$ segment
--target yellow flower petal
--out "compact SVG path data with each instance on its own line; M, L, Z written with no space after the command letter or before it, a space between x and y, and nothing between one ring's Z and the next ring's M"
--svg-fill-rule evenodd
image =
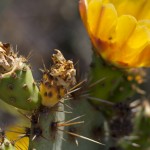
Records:
M150 30L147 30L149 29L145 26L138 25L132 34L128 41L128 46L135 49L144 48L146 44L147 45L150 41Z
M115 61L118 61L118 59L122 60L123 59L125 54L124 53L123 48L129 38L133 32L135 28L137 23L135 18L131 16L127 15L122 15L124 16L119 17L117 23L114 37L116 38L112 39L114 44L114 46L109 48L110 49L106 49L108 50L103 52L107 53L105 54L105 58Z
M17 141L15 143L15 147L17 147L18 148L19 146L19 149L25 150L28 149L29 141L29 137L25 137L21 138L19 137L25 133L25 128L16 126L16 125L9 127L8 131L6 131L6 136L9 140L13 141Z
M120 47L118 46L119 44L113 49L109 49L105 50L106 56L105 58L109 61L111 60L115 65L119 65L123 67L143 67L145 63L146 67L148 64L148 59L150 65L150 59L147 58L150 58L150 55L143 57L144 54L149 52L143 52L145 48L149 45L150 45L150 30L145 26L137 25L135 29L132 33L126 42ZM144 57L146 60L144 62ZM140 56L141 54L142 56ZM143 59L141 59L142 57Z
M150 66L150 27L150 10L149 12L150 5L150 1L146 0L81 0L84 4L86 11L79 11L85 13L84 22L86 21L86 27L90 36L92 42L95 47L97 53L102 56L105 60L111 63L120 67L137 67Z
M137 18L139 20L146 19L150 19L150 0L143 0L143 6L142 4L140 11L139 9L139 14Z
M136 63L137 64L139 64L139 66L144 67L149 67L150 65L150 46L149 44L146 48L145 46L145 50L144 48L143 50L139 55L139 57Z
M103 4L102 6L102 2L99 0L93 0L89 3L88 10L88 21L89 29L91 33L92 34L98 38L100 38L102 40L107 40L111 37L111 33L113 32L117 19L117 13L113 5L111 4ZM107 28L106 26L107 23ZM111 21L111 25L110 23Z
M137 23L141 26L144 26L148 28L149 30L150 28L150 20L141 20Z
M122 50L123 52L120 58L121 58L121 61L127 64L131 67L138 67L136 66L140 67L143 66L144 63L142 62L145 60L140 60L139 58L141 54L141 53L145 48L146 47L150 44L150 30L147 30L147 27L138 25L137 26L136 28L130 37L128 41ZM146 56L149 57L150 57L150 56Z
M141 19L147 19L145 18L149 19L145 16L149 16L146 14L149 14L150 2L149 0L102 0L105 2L114 4L116 9L119 16L122 15L131 15L135 17L135 18L139 20L139 19L143 18Z
M118 18L118 22L116 28L116 41L119 47L117 48L121 48L122 44L123 46L124 44L128 39L130 37L136 26L137 21L136 20L134 17L127 15L123 15Z
M87 25L87 7L86 9L87 5L86 7L87 3L86 5L86 0L80 0L79 3L79 9L81 17L86 27Z

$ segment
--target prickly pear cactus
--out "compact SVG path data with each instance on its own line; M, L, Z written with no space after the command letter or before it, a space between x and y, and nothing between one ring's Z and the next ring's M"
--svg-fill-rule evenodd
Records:
M22 127L23 131L18 131L11 129L6 129L6 139L1 138L3 142L0 147L3 149L13 149L17 148L33 150L33 149L40 150L44 149L51 150L62 150L69 149L74 150L78 149L111 150L118 147L124 147L128 148L129 146L124 144L124 137L129 136L134 133L136 128L140 128L142 126L134 126L133 121L134 115L133 111L137 106L131 104L135 101L130 101L128 98L134 95L134 93L145 94L145 92L139 88L139 84L143 82L146 73L141 69L134 69L124 70L114 67L107 63L95 54L93 56L93 61L86 79L77 79L76 74L76 70L74 66L73 61L65 59L63 55L59 50L55 50L55 54L52 55L52 66L48 69L44 68L43 73L43 77L38 87L35 82L30 68L27 64L26 60L22 57L16 56L8 44L1 44L0 47L1 60L0 67L1 74L0 85L0 98L5 102L19 109L18 112L24 117L28 119L28 126L25 125ZM8 133L12 133L18 134L14 140L14 145L10 143L7 139L12 141ZM26 145L22 144L24 138ZM23 110L28 110L28 113Z
M49 70L44 70L43 73L43 78L41 83L40 84L40 91L42 98L42 104L38 111L35 112L37 117L37 118L31 121L32 124L29 149L34 149L34 148L38 150L43 149L48 149L46 148L61 150L62 144L64 126L65 126L63 122L65 121L65 109L64 111L65 100L69 99L69 91L76 83L76 71L74 68L73 62L69 60L66 60L62 54L59 50L56 50L56 54L53 54L52 58L53 64Z
M0 59L1 57L0 64L0 99L1 99L7 103L21 109L28 110L32 110L38 108L38 107L40 103L40 97L38 88L35 81L34 81L32 73L30 68L29 65L26 64L26 62L25 58L21 57L18 57L17 54L15 54L9 44L4 44L0 43Z

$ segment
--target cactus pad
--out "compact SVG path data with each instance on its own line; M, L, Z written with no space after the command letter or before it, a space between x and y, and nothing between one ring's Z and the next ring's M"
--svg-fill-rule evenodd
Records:
M31 110L35 109L39 106L40 102L40 97L38 88L35 83L34 81L30 67L26 64L25 59L21 57L17 57L17 55L13 53L13 51L9 48L11 47L5 47L5 45L1 43L0 48L0 55L2 59L1 58L0 69L0 74L1 72L0 79L0 99L4 101L9 104L21 109L27 110Z

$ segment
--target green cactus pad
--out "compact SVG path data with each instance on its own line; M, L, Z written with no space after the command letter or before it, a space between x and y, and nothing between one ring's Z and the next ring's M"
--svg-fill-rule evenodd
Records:
M11 73L3 74L0 80L0 99L11 105L12 105L20 109L27 110L32 110L37 108L40 104L40 99L39 90L34 81L31 70L25 63L22 63L21 67L20 67L12 72Z

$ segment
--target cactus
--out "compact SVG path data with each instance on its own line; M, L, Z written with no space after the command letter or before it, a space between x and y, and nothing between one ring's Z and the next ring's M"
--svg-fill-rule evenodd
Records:
M45 70L43 73L43 77L42 81L40 85L40 90L42 98L42 105L40 109L33 115L39 117L39 119L34 117L33 116L34 120L30 121L32 122L30 142L29 149L47 149L48 146L50 150L51 149L66 149L66 145L64 143L62 139L66 137L66 138L70 137L74 138L70 141L70 143L67 147L70 149L76 149L76 145L74 140L73 139L80 138L82 138L92 142L98 143L101 144L99 142L91 139L79 134L74 131L70 131L71 128L75 128L78 124L82 124L84 122L82 121L73 121L81 117L74 115L79 115L79 111L83 107L91 108L92 107L87 104L81 102L77 105L81 107L77 108L72 108L74 109L72 113L73 114L66 114L65 108L68 107L71 109L71 107L67 105L65 101L70 99L71 98L72 98L71 94L75 92L79 86L76 82L76 70L74 69L73 62L69 60L67 62L61 53L60 51L56 50L57 53L52 56L53 64L50 69L51 70ZM86 113L85 111L80 111L81 116L83 112ZM83 145L81 146L88 147L90 146L89 145ZM64 134L66 134L69 136L64 136ZM37 119L39 121L34 121ZM87 129L86 127L84 133ZM31 140L34 139L33 141Z
M98 83L93 85L91 92L91 96L93 95L102 99L110 100L110 101L114 102L118 102L124 100L133 96L135 92L142 94L146 94L141 89L141 93L138 85L142 82L143 82L145 75L145 71L141 69L131 69L133 70L127 69L120 69L107 63L101 58L94 54L93 58L93 62L91 64L90 74L89 75L92 80L91 79L91 83ZM137 74L140 77L138 78L137 79ZM98 91L95 89L99 89L99 91ZM137 90L138 88L139 90L139 91ZM97 70L102 70L100 71Z
M75 67L73 61L66 60L60 50L55 50L55 54L52 55L52 65L48 68L42 69L43 75L40 83L36 84L30 67L26 59L14 53L9 44L0 43L0 99L12 106L24 117L28 119L28 123L22 125L21 130L8 128L1 132L1 142L0 149L6 149L10 150L14 149L45 150L74 150L78 149L85 150L117 150L122 149L131 150L135 148L131 146L140 146L144 150L150 147L145 141L149 141L149 136L147 124L150 124L149 119L150 114L149 111L150 108L148 100L142 100L141 96L146 96L145 90L140 89L140 84L145 81L146 71L140 66L149 66L149 62L147 56L139 57L139 53L147 53L145 46L149 41L146 33L145 37L144 46L138 47L134 42L132 46L125 35L119 37L120 25L127 21L136 27L131 30L134 38L139 37L134 35L144 22L138 23L131 17L125 15L120 19L113 5L106 2L94 0L80 0L80 10L81 16L89 34L93 47L93 58L86 79L78 79ZM141 51L137 54L133 51L136 55L133 60L129 59L133 54L132 53L126 54L127 49ZM108 26L110 30L106 31L104 23L109 23ZM122 48L125 52L125 58L119 50ZM141 99L134 100L135 93ZM99 9L102 17L99 19ZM112 21L116 19L117 21L111 25ZM116 40L120 40L121 44L117 43ZM128 44L125 48L123 47L127 42ZM11 137L10 134L17 134ZM134 138L138 135L138 139ZM26 144L23 144L23 139ZM20 125L23 123L17 123ZM119 53L114 53L116 51Z
M126 102L127 98L133 96L133 94L137 92L138 87L138 82L142 82L144 77L142 71L138 72L132 70L128 71L119 69L104 62L104 60L93 54L93 61L88 75L90 80L77 80L76 75L76 69L75 69L72 61L66 60L59 50L55 50L57 53L52 55L52 66L48 69L44 68L43 73L43 79L42 79L38 89L33 78L31 70L24 61L22 57L13 56L14 61L18 60L18 64L22 64L16 67L16 63L6 60L11 64L15 65L15 70L13 66L7 70L1 65L1 85L1 91L0 95L2 100L20 109L26 110L30 110L29 117L31 126L27 127L24 127L23 136L19 135L14 141L18 139L20 141L24 138L29 138L29 142L26 147L20 146L16 143L15 146L18 147L28 148L30 150L37 149L35 150L47 149L51 150L55 149L57 150L70 149L74 150L79 149L101 149L108 150L114 147L116 147L123 137L131 134L133 130L132 115L130 104L130 102ZM16 99L13 104L9 99L9 98L11 94ZM2 43L1 46L5 53L8 49ZM26 97L30 97L33 101L26 101ZM6 56L10 57L13 51ZM140 78L135 78L138 74ZM132 88L133 84L137 88ZM119 140L114 142L114 138ZM9 93L5 96L6 91ZM124 89L120 91L121 87ZM21 101L17 101L18 98ZM67 140L67 144L64 140Z
M26 62L25 58L21 57L17 57L17 54L14 53L9 45L10 44L4 44L0 43L0 47L1 51L0 53L1 57L0 69L1 74L0 85L0 99L1 99L9 104L21 109L27 110L31 110L29 111L36 109L40 104L40 96L38 88L33 78L33 76L30 68L29 65L26 64Z
M143 70L139 69L138 73L133 69L134 70L120 69L115 67L108 64L101 58L96 55L94 55L93 60L89 74L91 80L89 85L90 87L88 98L90 103L96 108L99 110L99 118L100 120L104 120L105 124L107 124L108 127L107 132L109 133L105 142L107 146L106 149L116 148L119 142L123 137L128 136L133 133L133 122L132 120L133 116L132 109L130 105L130 104L133 100L131 102L130 98L134 96L138 92L139 86L140 81L144 81L145 72L143 75ZM137 74L139 75L141 80L136 79ZM145 92L141 90L140 94L145 94ZM107 135L103 135L102 138L105 139ZM133 79L131 81L129 77Z

